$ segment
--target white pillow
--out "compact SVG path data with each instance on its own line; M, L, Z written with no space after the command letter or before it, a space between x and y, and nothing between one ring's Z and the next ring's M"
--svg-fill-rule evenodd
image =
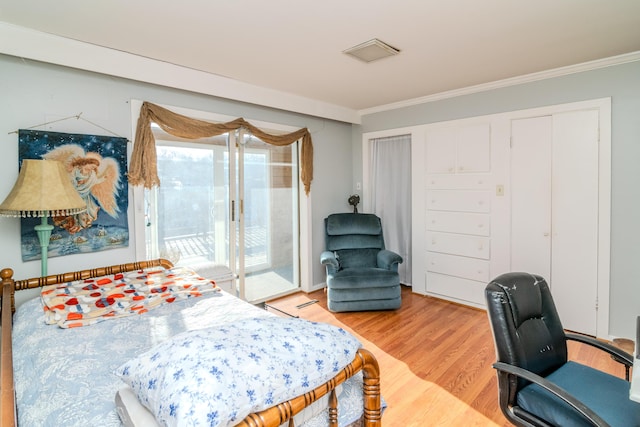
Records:
M116 392L115 402L117 412L122 423L126 427L162 427L148 409L141 404L131 388L125 385ZM316 424L323 427L328 425L328 417L324 416L313 419L327 409L329 396L328 394L306 407L294 417L294 425L298 426L305 425L312 425ZM339 384L335 390L338 397L339 405L347 404L350 401L357 401L362 407L362 392L356 396L352 396L353 392L350 391L353 385L350 385L349 392L343 394L343 384ZM340 405L339 410L339 416L342 417L348 415L343 413L344 408ZM356 382L359 386L361 391L362 381L354 381L356 377L352 377L350 380ZM285 427L290 424L286 421L281 427Z
M131 388L127 386L124 386L116 392L115 402L116 406L116 410L120 419L125 427L160 427L160 426L154 416L150 413L148 409L141 405Z
M182 333L122 365L115 371L135 392L140 402L150 410L161 424L168 426L233 426L251 413L262 410L307 392L329 380L354 359L360 344L356 338L342 329L328 324L311 322L295 318L268 317L249 319L217 327Z

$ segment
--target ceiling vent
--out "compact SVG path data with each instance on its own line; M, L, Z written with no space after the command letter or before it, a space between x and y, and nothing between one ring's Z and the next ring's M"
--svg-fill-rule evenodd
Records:
M401 51L377 39L373 39L343 51L344 53L367 63L390 56L396 55Z

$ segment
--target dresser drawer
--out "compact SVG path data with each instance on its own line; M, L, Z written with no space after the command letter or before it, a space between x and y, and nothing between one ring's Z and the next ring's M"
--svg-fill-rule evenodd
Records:
M427 189L481 190L491 190L493 186L491 179L487 174L428 174L425 181Z
M427 211L426 216L426 226L427 230L443 232L448 232L462 234L467 234L481 236L490 236L490 214L465 213L440 211Z
M490 213L490 206L491 194L489 191L477 190L428 190L426 196L426 207L428 210L451 211L465 212L486 213Z
M490 259L490 241L488 237L473 236L426 231L426 250L428 251L477 258L486 260Z
M488 283L489 279L489 261L480 259L431 252L427 252L426 257L426 265L427 271L437 273Z
M436 273L428 272L427 275L427 286L426 284L427 293L441 296L471 303L477 306L485 306L484 295L484 290L486 286L486 282L475 281Z

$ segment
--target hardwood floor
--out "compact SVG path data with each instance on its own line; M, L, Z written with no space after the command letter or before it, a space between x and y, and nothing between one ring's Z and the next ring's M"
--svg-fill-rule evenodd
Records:
M339 313L329 312L326 307L326 296L323 290L308 294L299 293L268 302L271 306L307 320L320 321L340 326L356 335L367 349L374 353L380 365L382 394L388 405L382 419L384 426L510 426L500 411L497 400L497 384L492 364L495 360L493 341L485 311L415 294L407 287L403 287L403 301L401 309L394 311ZM570 343L569 352L570 358L622 377L625 369L606 355L581 344ZM319 302L300 308L295 306L315 299Z

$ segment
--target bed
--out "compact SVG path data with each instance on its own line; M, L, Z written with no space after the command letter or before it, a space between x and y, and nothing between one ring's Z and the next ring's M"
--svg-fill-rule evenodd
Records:
M361 347L355 338L341 329L330 325L277 316L240 300L216 287L214 282L198 277L192 281L194 273L174 266L167 260L154 260L105 267L27 280L14 280L12 269L2 269L2 327L0 385L1 389L0 422L3 426L86 425L111 427L125 425L186 425L187 421L193 425L290 426L351 425L380 426L383 402L380 396L378 364L373 354ZM122 302L113 293L93 301L97 307L120 307L110 311L82 310L84 293L64 308L57 298L76 289L93 289L111 280L121 296L128 292L135 297L142 288L156 292L161 300L140 297L146 305ZM15 311L15 291L42 287L41 297L26 301ZM180 286L181 292L170 294L166 283L172 289Z

